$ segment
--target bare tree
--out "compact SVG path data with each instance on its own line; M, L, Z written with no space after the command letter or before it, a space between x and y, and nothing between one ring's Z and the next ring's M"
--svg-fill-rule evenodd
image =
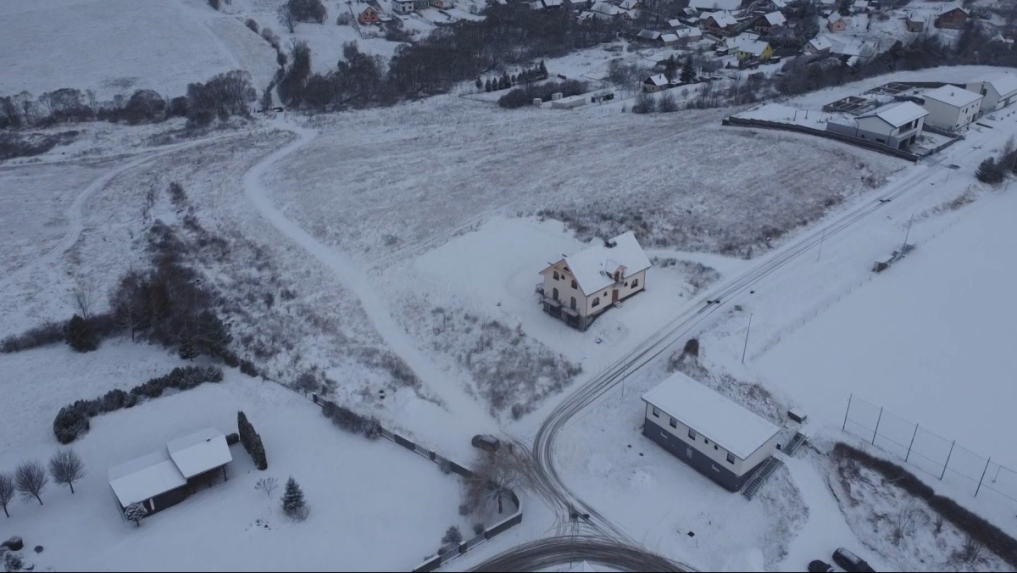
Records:
M926 517L922 510L913 503L910 503L899 510L892 523L893 528L891 534L893 543L898 546L904 537L908 537L914 534L922 520Z
M9 473L0 473L0 506L2 506L6 516L9 518L8 505L12 500L16 491L15 482L14 477Z
M961 549L955 555L958 559L965 563L973 563L977 561L981 558L983 550L983 544L970 536L967 536Z
M498 513L503 513L504 509L503 503L505 498L509 497L511 491L522 484L526 473L527 461L523 455L510 445L493 452L481 452L473 470L473 476L468 479L464 493L464 502L474 512L480 511L487 503L496 502Z
M82 317L87 320L92 317L92 311L97 301L96 293L91 283L85 280L81 280L77 284L73 292L74 302L77 309Z
M272 497L273 493L278 487L278 479L269 477L271 478L262 478L256 483L255 490L262 491L270 498Z
M658 111L662 113L672 113L678 111L678 104L674 96L670 90L663 93L658 103Z
M69 486L72 494L74 494L73 483L84 477L84 463L73 450L62 450L53 455L49 463L50 474L56 484L65 484Z
M41 494L48 482L48 478L45 470L42 464L33 461L24 463L18 466L15 473L16 488L21 494L23 498L27 499L36 498L42 506Z
M291 34L295 32L295 28L297 21L288 4L284 4L278 8L278 18L280 23L286 27Z

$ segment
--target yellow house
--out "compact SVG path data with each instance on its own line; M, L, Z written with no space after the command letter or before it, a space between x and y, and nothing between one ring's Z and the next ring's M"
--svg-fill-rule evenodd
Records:
M739 60L743 60L749 58L760 60L769 60L773 55L773 48L767 42L761 41L747 41L739 43L734 46L734 50L736 55Z

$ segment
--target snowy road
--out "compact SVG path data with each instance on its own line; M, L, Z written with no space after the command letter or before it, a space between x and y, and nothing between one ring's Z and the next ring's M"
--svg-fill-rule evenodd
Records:
M297 135L298 139L266 157L244 174L242 181L245 194L265 219L277 229L328 268L342 284L356 296L375 329L386 342L391 350L409 366L430 392L434 392L452 414L467 420L475 427L488 428L493 423L479 403L465 392L463 382L451 374L440 372L420 350L412 339L393 317L380 292L370 280L367 271L356 266L349 258L316 240L313 236L285 216L272 202L262 180L263 176L273 165L307 145L318 135L316 131L291 125L282 120L277 120L274 126Z

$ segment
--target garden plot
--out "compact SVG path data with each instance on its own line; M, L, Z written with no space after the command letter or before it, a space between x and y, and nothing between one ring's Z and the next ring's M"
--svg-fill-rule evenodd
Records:
M677 116L646 117L620 113L602 116L529 109L510 112L446 96L415 104L315 121L323 134L300 153L286 158L266 181L286 215L321 240L372 266L381 266L441 243L461 229L496 214L545 213L550 218L565 218L583 239L633 229L646 247L663 246L749 256L789 231L817 218L846 198L868 191L903 164L881 155L796 135L721 128L719 111L694 112Z
M73 445L86 464L87 477L76 485L74 495L65 487L50 485L42 496L45 506L16 500L3 527L6 536L21 535L29 546L44 545L45 553L28 555L40 569L136 571L156 568L168 570L405 570L436 550L446 527L457 524L468 538L472 524L458 515L460 485L455 476L445 475L435 465L385 440L374 441L340 431L321 415L317 406L280 386L227 371L225 381L154 399L133 408L93 418L91 431ZM110 345L82 358L62 346L0 357L0 388L16 400L5 400L0 408L7 438L0 454L0 467L7 471L26 459L46 460L58 447L51 428L53 416L64 402L143 380L185 363L151 347ZM226 433L236 431L237 410L244 411L264 440L270 469L258 473L240 445L230 449L234 460L228 467L229 479L143 521L140 528L121 520L106 479L107 468L162 447L169 440L210 425ZM253 488L258 478L274 477L283 482L291 475L300 482L312 511L306 523L293 523L282 514L278 490L272 500Z

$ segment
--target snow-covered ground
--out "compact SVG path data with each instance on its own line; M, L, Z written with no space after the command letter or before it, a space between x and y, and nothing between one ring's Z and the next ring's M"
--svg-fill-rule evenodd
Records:
M42 496L44 503L15 501L1 527L2 536L21 535L28 546L43 545L44 553L27 555L40 569L124 571L151 570L403 570L435 551L446 528L456 524L467 536L473 524L458 514L460 483L455 475L444 475L436 465L386 440L372 441L339 430L320 414L320 408L278 385L227 371L226 381L159 398L137 407L93 418L91 431L72 445L86 464L87 474L71 494L67 488L51 484ZM63 346L0 357L0 386L7 398L0 405L5 446L0 451L0 469L11 471L17 463L32 459L44 461L58 448L51 431L53 417L64 403L140 383L184 362L154 347L124 342L104 345L98 352L80 357ZM224 432L235 432L237 411L243 410L263 438L270 468L260 473L240 445L230 448L234 460L228 467L229 481L202 491L174 507L144 520L140 528L121 520L106 477L108 468L165 446L167 441L210 425ZM280 511L281 488L271 500L253 487L259 478L276 477L283 484L291 475L300 483L311 508L309 520L295 525Z
M274 52L266 42L245 28L242 21L216 12L203 0L41 0L34 2L5 2L0 5L0 67L5 70L0 80L0 94L11 95L25 91L35 95L63 88L91 90L100 101L119 94L128 95L138 89L153 89L167 97L183 96L189 83L204 81L218 73L239 69L250 71L255 86L266 86L275 70Z

